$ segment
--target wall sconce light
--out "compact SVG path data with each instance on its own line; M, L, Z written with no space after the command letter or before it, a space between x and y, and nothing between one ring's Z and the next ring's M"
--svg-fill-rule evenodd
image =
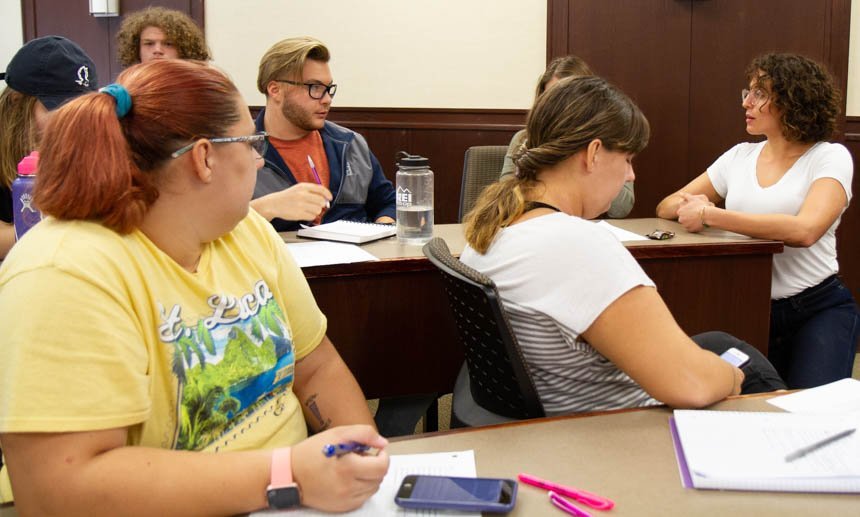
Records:
M119 16L119 0L89 0L89 10L91 15L95 17L114 17Z

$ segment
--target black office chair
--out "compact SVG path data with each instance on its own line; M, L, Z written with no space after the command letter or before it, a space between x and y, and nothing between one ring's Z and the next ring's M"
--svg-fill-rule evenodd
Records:
M508 321L494 283L490 278L471 268L452 256L444 240L437 237L425 244L423 253L441 272L446 292L457 324L460 340L464 347L466 360L460 371L454 388L452 404L452 427L477 426L545 416L530 374L524 362L521 350Z
M463 218L473 206L483 189L489 184L499 180L500 174L508 147L504 145L491 145L487 146L472 146L467 149L464 156L464 165L462 177L458 221L462 222Z

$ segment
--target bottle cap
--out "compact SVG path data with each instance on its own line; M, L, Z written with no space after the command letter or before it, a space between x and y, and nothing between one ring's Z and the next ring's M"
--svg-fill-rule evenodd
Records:
M25 157L18 163L17 167L17 171L19 175L33 175L36 173L38 165L39 155L38 151L32 151L29 155Z
M421 156L416 155L412 155L404 151L400 151L397 155L398 159L397 162L399 166L416 167L429 166L429 159Z

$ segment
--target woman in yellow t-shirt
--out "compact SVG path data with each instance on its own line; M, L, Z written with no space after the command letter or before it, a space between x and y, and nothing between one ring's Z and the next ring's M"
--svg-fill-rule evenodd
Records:
M114 84L74 100L56 112L44 133L35 202L48 218L20 239L0 269L0 440L7 463L0 475L0 502L13 499L23 514L240 514L266 507L284 508L300 504L331 511L355 509L376 491L388 467L385 439L378 435L358 384L326 336L326 323L302 274L269 224L248 208L265 139L255 128L235 86L222 72L197 62L166 60L132 66ZM324 445L380 448L379 455L351 454L325 457Z

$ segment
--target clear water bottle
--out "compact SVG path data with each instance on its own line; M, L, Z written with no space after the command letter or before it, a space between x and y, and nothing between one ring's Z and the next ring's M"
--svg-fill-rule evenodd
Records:
M422 244L430 240L433 234L433 190L434 186L433 173L429 166L429 159L401 151L398 155L398 170L396 174L396 231L399 241L408 244Z
M15 233L17 241L31 228L41 220L41 212L32 206L32 193L39 156L37 151L33 151L19 162L17 166L17 177L12 183L13 216Z

